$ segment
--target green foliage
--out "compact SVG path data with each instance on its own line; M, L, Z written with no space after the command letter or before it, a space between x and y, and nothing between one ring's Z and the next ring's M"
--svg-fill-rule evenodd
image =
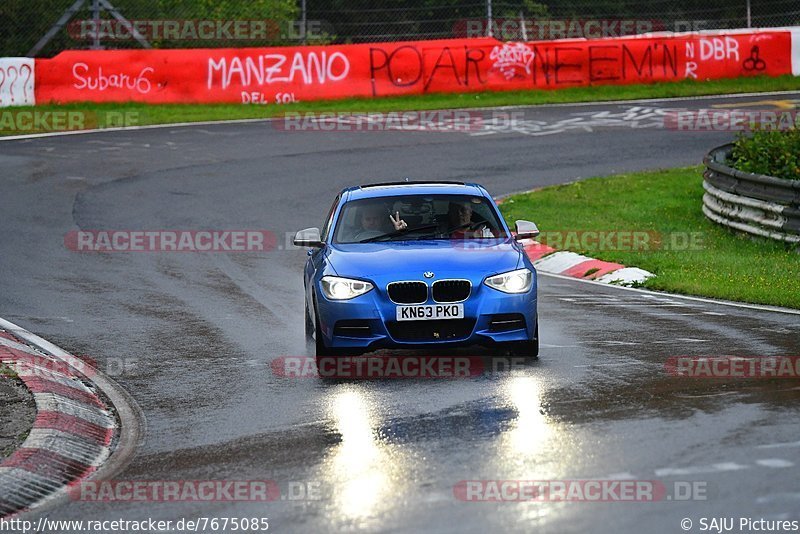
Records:
M308 21L322 23L322 30L317 29L313 43L344 43L451 38L462 35L468 21L484 20L487 16L486 0L306 0ZM650 21L656 30L674 30L678 21L680 30L689 21L707 29L740 28L746 25L745 3L726 0L674 0L647 3L634 0L583 0L576 2L561 2L542 0L492 0L493 19L558 20L607 20ZM127 19L169 21L194 20L270 20L283 29L300 18L300 0L110 0ZM1 0L0 5L0 56L24 56L71 5L75 0ZM753 27L790 26L800 24L796 0L771 0L767 2L753 2L751 15ZM287 38L284 32L277 38L262 42L240 42L222 39L201 41L185 40L158 41L151 44L161 48L290 45L302 42L297 35ZM63 28L39 55L46 58L66 49L87 49L91 43L73 38ZM104 40L101 45L110 48L140 48L134 40ZM71 20L92 20L91 0L86 0L82 9ZM107 12L101 18L111 18Z
M16 378L17 376L16 372L10 367L9 367L4 364L0 363L0 378L5 377Z
M512 7L504 3L499 11L496 12L495 17L502 19L518 19L521 13L525 21L540 20L546 20L552 17L546 5L532 0L522 0L519 4Z
M188 48L262 46L280 44L299 44L296 39L292 40L280 36L291 23L299 18L299 3L295 0L250 0L246 2L231 0L111 0L111 4L128 20L133 21L250 20L267 20L282 31L275 31L275 37L266 41L199 40L155 41L150 44L157 48ZM75 0L3 0L0 4L0 57L25 56L34 45L53 25ZM65 49L87 49L91 42L75 38L66 28L62 28L38 56L50 57ZM102 46L109 48L142 48L133 39L119 40L103 39ZM72 16L71 22L94 19L91 9L92 2L87 0L79 11ZM100 19L110 19L111 15L103 10Z
M757 131L749 136L741 134L734 145L731 162L733 167L742 171L767 175L785 179L800 180L800 130L796 129L781 131L777 130L769 131Z
M546 238L549 232L566 233L573 231L614 232L649 232L653 246L642 251L631 247L600 247L593 242L571 246L570 250L604 260L642 268L657 274L643 285L649 289L739 301L800 308L800 262L796 246L734 232L707 219L701 211L703 192L700 167L643 172L584 180L570 184L554 186L507 198L500 207L507 221L522 219L535 221Z

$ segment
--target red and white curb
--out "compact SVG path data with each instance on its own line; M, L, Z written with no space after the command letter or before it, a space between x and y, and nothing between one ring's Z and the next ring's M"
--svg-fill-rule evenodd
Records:
M532 240L524 240L522 243L525 251L533 263L537 271L604 283L625 286L637 286L656 275L642 269L634 267L627 267L621 264L596 259L568 251L560 251Z
M123 440L127 447L139 441L141 427L130 421L136 410L125 395L120 396L119 386L109 386L108 379L79 359L8 321L0 319L0 362L14 370L34 396L37 412L33 427L24 443L0 464L0 517L19 514L66 497L69 487L95 475ZM129 422L123 439L120 421ZM118 403L124 407L121 414Z

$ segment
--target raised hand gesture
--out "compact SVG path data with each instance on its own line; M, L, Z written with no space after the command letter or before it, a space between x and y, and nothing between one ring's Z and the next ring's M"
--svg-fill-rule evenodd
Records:
M399 231L407 228L407 223L401 219L399 215L399 211L397 211L394 218L390 213L390 218L395 230Z

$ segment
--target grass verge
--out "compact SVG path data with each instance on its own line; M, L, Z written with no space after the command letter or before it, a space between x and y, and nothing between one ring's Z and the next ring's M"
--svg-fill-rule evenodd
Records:
M14 379L18 378L17 373L10 367L4 364L0 363L0 377L6 377Z
M102 123L103 116L109 112L136 112L138 125L145 125L238 119L269 118L288 111L307 112L341 111L356 112L385 112L396 111L552 104L559 103L600 102L648 98L688 97L719 94L800 90L800 77L789 76L775 77L758 76L744 78L704 81L686 80L678 82L616 86L579 87L554 90L536 90L455 94L431 94L371 99L359 98L331 101L305 102L277 105L207 104L161 104L155 105L136 103L82 103L36 106L37 111L79 111L96 113L102 126L116 126L113 122L109 124ZM19 129L0 120L0 135L7 135L53 131L52 126L49 130ZM32 109L20 107L13 110L28 111ZM86 127L97 127L93 124Z
M569 232L577 232L568 249L597 258L643 268L658 275L645 283L646 288L668 292L795 308L800 308L800 254L796 248L779 242L737 234L711 222L702 213L702 178L700 166L620 175L606 178L596 178L513 196L503 202L500 209L511 224L516 219L532 220L538 224L546 241L548 235L562 239L562 243L569 244ZM647 232L651 243L646 247L629 245L605 246L598 240L580 238L580 231L605 232Z

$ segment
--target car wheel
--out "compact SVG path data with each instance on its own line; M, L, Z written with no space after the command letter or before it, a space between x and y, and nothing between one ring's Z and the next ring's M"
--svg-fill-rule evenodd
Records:
M519 357L534 359L538 359L538 339L533 341L521 342L516 344L512 347L511 352L514 356Z
M311 355L315 355L315 327L314 323L311 318L307 303L306 302L305 309L305 338L307 354Z
M511 349L511 353L516 356L534 359L538 359L539 349L539 330L538 315L537 315L535 331L535 339L514 344Z
M334 356L336 353L335 349L332 349L325 346L323 338L321 334L320 322L318 314L315 309L314 314L315 321L313 327L313 333L314 331L313 339L307 335L307 339L309 339L309 343L313 343L316 358ZM311 325L306 325L308 329Z
M323 335L315 334L315 355L317 358L324 357L335 356L335 350L329 348L324 345ZM319 333L319 320L317 319L315 332Z

